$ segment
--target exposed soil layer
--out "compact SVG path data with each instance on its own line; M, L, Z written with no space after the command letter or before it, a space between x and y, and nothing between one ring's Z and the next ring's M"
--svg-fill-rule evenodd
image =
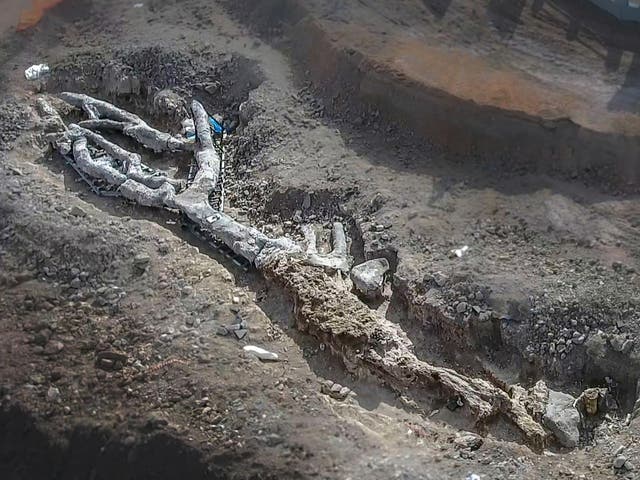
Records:
M609 179L620 185L637 184L639 172L635 160L639 148L640 119L637 115L638 73L635 63L640 38L633 24L624 25L595 7L576 0L544 2L453 1L434 8L435 2L409 2L399 10L379 1L343 2L276 0L266 2L244 1L230 5L268 37L284 35L293 56L303 64L307 75L321 91L328 111L344 113L347 108L354 119L365 111L374 110L388 123L411 131L450 152L481 155L489 162L502 158L537 171L558 172Z

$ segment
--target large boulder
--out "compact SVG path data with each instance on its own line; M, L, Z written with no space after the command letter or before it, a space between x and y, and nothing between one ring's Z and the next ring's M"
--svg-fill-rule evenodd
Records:
M382 295L384 280L384 275L389 269L389 262L384 258L380 258L367 261L354 267L351 271L351 278L357 291L365 297L370 299L374 299Z
M543 419L545 426L550 429L560 444L568 448L573 448L577 446L579 439L579 433L580 415L574 404L576 399L571 395L550 390L546 410Z

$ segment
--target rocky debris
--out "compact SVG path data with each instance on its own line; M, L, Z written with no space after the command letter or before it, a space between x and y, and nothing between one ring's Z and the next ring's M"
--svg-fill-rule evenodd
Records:
M248 322L239 315L236 315L236 323L225 325L218 325L215 330L217 335L226 336L233 332L234 336L239 340L245 338L249 331L248 328Z
M14 140L18 138L28 127L30 123L28 109L24 109L24 101L16 97L7 97L0 103L0 151L8 150L12 147Z
M151 260L149 255L144 253L142 253L135 256L134 259L133 264L134 262L134 267L139 270L142 271L146 270L147 266L149 265L150 261Z
M330 380L327 380L321 384L321 393L329 396L337 400L343 400L347 398L351 391L348 387L344 386Z
M379 258L367 261L352 268L350 275L355 287L357 291L365 297L370 299L374 299L383 295L384 276L390 267L387 258Z
M618 473L630 472L635 470L635 466L627 459L627 457L621 454L617 453L612 463L612 466L615 472Z
M465 449L473 451L478 450L482 446L483 442L483 438L476 434L471 433L467 433L459 436L454 439L454 445L456 449Z
M77 206L74 205L69 211L69 213L73 216L83 218L87 216L87 214L81 207Z
M568 448L575 448L578 444L580 436L579 428L580 420L580 415L578 411L574 406L576 399L572 396L565 393L549 390L549 395L546 410L543 419L544 425L550 429L560 444Z
M49 402L54 403L52 402L56 402L60 399L61 393L60 395L60 390L56 387L52 386L51 385L47 391L46 396L46 397Z
M96 367L108 371L113 371L120 370L126 365L128 360L128 356L124 353L115 351L102 351L97 353L96 358Z
M608 339L612 349L617 352L620 352L624 354L628 354L632 350L633 346L633 340L627 338L626 335L613 335Z

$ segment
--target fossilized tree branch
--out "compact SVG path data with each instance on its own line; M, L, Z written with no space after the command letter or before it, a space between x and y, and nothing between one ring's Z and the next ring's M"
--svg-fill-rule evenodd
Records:
M73 155L77 165L82 171L95 178L101 179L112 185L119 186L127 180L127 176L118 170L112 167L108 161L93 160L87 147L87 139L83 137L79 137L73 141Z
M376 375L398 391L403 393L414 387L438 391L445 396L460 396L464 401L465 408L475 416L480 425L501 414L519 428L527 442L535 448L542 448L548 434L528 413L521 402L487 381L466 376L451 369L439 367L417 358L410 341L398 326L367 307L339 281L328 274L326 270L350 271L350 264L344 227L334 222L332 236L333 250L327 254L318 254L315 233L310 225L303 227L307 245L304 250L288 238L270 238L254 228L244 225L209 206L208 195L215 186L220 170L220 159L214 149L204 108L197 101L192 106L197 133L196 158L199 170L194 183L178 195L168 178L154 188L123 172L116 176L107 162L92 159L86 147L87 140L98 145L114 158L131 165L139 165L139 157L113 144L97 134L78 126L71 126L64 136L73 138L73 153L79 167L88 174L106 180L112 174L112 182L125 197L147 206L176 208L201 228L211 233L238 254L251 262L267 277L287 291L294 300L297 326L327 344L351 371ZM112 115L114 122L127 121L129 114L118 109ZM113 106L89 103L99 115L104 115Z
M168 150L168 151L191 150L192 146L190 142L174 137L168 133L160 131L151 127L138 116L104 101L96 99L87 95L64 92L58 95L64 101L86 112L90 118L84 126L91 128L121 129L124 134L133 138L146 147L157 152Z
M137 181L150 188L158 188L167 183L176 188L182 188L183 181L169 177L163 172L157 172L149 173L144 171L141 161L140 155L126 150L92 131L74 124L69 124L69 129L66 135L73 141L79 138L84 138L93 144L103 149L108 157L117 160L122 163L122 168L120 172L125 175L125 180L128 178ZM111 177L115 169L107 162L94 161L84 155L84 162L93 162L92 166L94 173L88 173L94 177L103 179L109 181L104 175ZM124 182L117 183L108 182L115 185L119 185ZM104 172L100 172L100 167L104 167Z
M336 271L340 271L347 274L352 266L352 260L348 254L347 249L347 243L343 225L339 222L334 222L332 230L332 242L333 250L326 254L321 254L317 252L316 235L312 226L308 225L304 225L302 229L305 239L307 245L306 250L306 262L314 266L327 268Z

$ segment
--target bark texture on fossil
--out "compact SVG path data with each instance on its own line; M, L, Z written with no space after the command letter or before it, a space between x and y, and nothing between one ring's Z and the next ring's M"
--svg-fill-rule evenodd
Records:
M63 92L58 96L66 102L85 111L90 119L81 123L80 126L93 129L105 129L118 130L134 139L146 147L158 152L165 151L191 150L191 144L184 140L174 137L168 133L160 131L151 127L138 116L104 101L96 99L87 95L67 92Z
M465 405L481 425L502 414L522 432L527 443L535 449L541 449L546 442L547 434L543 427L531 417L524 406L501 389L487 381L463 375L452 369L435 366L416 357L411 342L397 326L367 307L339 281L326 274L324 270L306 264L303 260L288 255L284 252L277 252L264 263L261 269L265 276L285 289L294 300L297 325L300 330L307 332L331 347L334 352L342 358L346 366L355 372L364 371L378 376L400 393L411 387L431 389L435 388L447 396L460 396Z
M325 342L353 372L365 372L379 377L400 393L417 388L437 391L442 395L460 397L481 426L500 416L509 420L521 431L527 443L537 449L545 444L547 433L531 416L518 398L512 398L502 389L485 380L464 375L452 369L435 366L417 357L410 340L398 326L364 305L349 289L340 275L330 275L331 271L349 274L352 265L343 224L335 222L332 231L332 251L323 255L317 251L315 230L310 225L303 227L306 244L300 245L286 237L270 238L255 228L241 224L228 215L217 210L209 204L208 198L219 180L221 160L213 145L207 114L200 102L193 101L191 106L196 132L195 157L198 170L193 183L180 192L181 182L163 175L159 176L142 172L139 156L114 144L89 128L120 128L120 124L147 125L138 117L108 103L84 95L64 93L61 98L86 111L92 120L69 126L60 136L57 146L65 153L71 150L78 167L87 174L117 186L123 196L144 206L165 207L179 210L202 230L209 232L238 254L255 265L266 277L285 290L294 300L298 328ZM133 131L145 131L143 135L131 136L152 150L159 146L157 140L168 148L167 134L153 134L154 141L149 141L149 126L127 131L123 127L122 132L128 135ZM92 158L87 146L88 142L104 150L106 158Z

